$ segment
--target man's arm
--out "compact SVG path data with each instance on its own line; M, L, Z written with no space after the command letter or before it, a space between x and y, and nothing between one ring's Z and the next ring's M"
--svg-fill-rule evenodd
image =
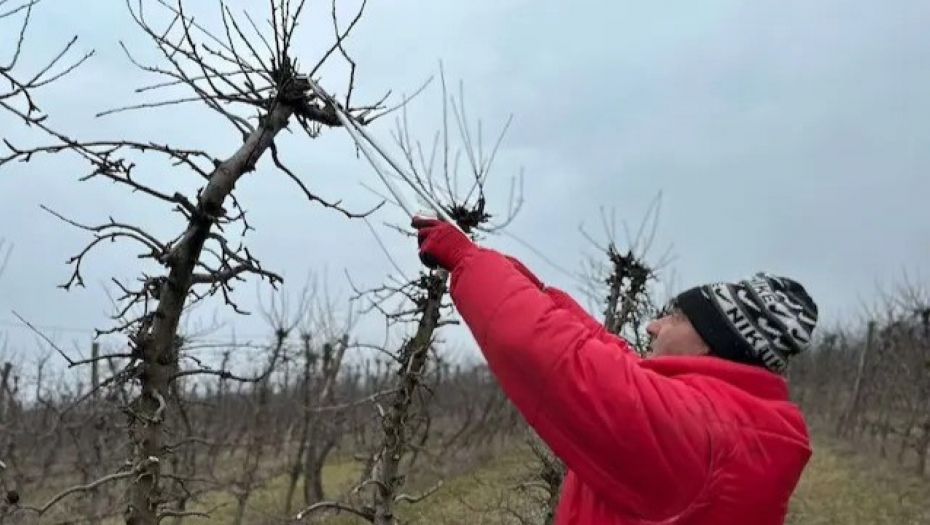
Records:
M701 416L707 408L701 395L682 382L658 375L637 365L637 356L622 339L604 340L596 336L597 330L580 319L576 312L533 284L507 258L491 250L480 249L469 252L452 270L451 295L506 394L538 434L583 483L612 504L641 519L664 520L684 510L697 497L709 476L710 443Z
M512 256L504 255L522 275L526 277L543 292L549 296L558 306L570 312L587 327L594 331L595 337L607 343L625 343L620 336L608 332L602 323L592 316L567 293L555 287L547 286L518 259ZM626 346L631 352L635 354L627 344Z

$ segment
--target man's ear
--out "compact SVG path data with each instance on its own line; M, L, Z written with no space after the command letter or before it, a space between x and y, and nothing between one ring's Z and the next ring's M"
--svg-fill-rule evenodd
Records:
M696 337L698 349L697 347L697 355L704 356L712 355L712 351L708 344L701 338L699 334L695 331L694 333Z
M711 355L712 351L708 344L704 340L694 327L690 320L680 310L675 312L680 320L687 324L692 333L695 341L695 345L697 346L696 355Z

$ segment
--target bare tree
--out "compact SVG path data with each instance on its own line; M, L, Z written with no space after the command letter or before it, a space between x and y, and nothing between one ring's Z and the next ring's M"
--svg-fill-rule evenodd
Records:
M582 275L583 293L593 302L603 308L603 324L607 332L618 336L629 342L641 356L648 351L648 336L644 327L658 311L652 286L657 281L659 268L669 262L669 251L665 253L657 264L646 261L656 236L661 201L659 196L650 206L635 235L624 225L624 237L628 246L625 250L620 248L615 214L611 213L609 219L603 207L600 211L604 240L600 241L580 227L581 234L596 248L597 255L586 258ZM528 443L535 459L532 475L518 485L542 506L541 521L547 525L554 523L561 487L567 471L561 460L533 433ZM536 521L534 516L521 515L520 519L528 524Z
M930 354L930 295L922 284L905 277L894 291L879 293L878 307L864 309L861 321L853 326L824 329L811 351L798 357L789 374L794 396L806 410L814 424L829 426L839 438L874 447L883 457L896 448L896 460L926 476L930 451Z
M382 345L373 345L379 352L386 353L393 362L395 378L387 407L376 402L382 433L380 442L367 460L363 478L352 493L369 495L360 503L325 501L309 506L295 516L299 521L315 512L332 509L350 512L377 525L397 524L397 504L421 501L440 488L442 480L417 495L401 493L407 481L404 460L411 452L422 453L431 423L426 385L431 359L437 345L438 329L456 321L443 315L448 310L446 272L442 270L423 272L416 278L409 278L385 250L399 276L375 289L359 293L358 298L369 297L371 310L383 313L387 329L409 326L412 334L405 337L398 350L391 352L388 337ZM507 126L489 151L480 143L482 127L472 128L465 113L462 89L457 98L448 94L444 74L441 74L442 102L442 125L431 143L425 146L412 138L405 105L393 137L409 175L408 181L426 195L467 234L473 236L498 230L510 222L518 211L522 196L515 181L506 213L496 222L488 210L485 191L495 157ZM450 145L455 132L450 129L450 111L464 152L454 151ZM403 227L391 226L394 230L410 236ZM388 305L396 299L397 304L392 310Z
M0 91L0 107L32 124L40 124L45 118L35 100L36 93L44 87L64 77L92 56L94 52L89 52L77 58L71 58L73 54L72 49L77 40L76 36L71 38L52 59L44 64L32 75L25 74L20 60L22 56L27 33L34 9L42 0L26 0L11 4L10 0L1 0L0 5L0 23L20 17L21 21L12 36L10 45L2 46L9 51L8 62L0 63L0 75L10 87L5 91Z
M608 332L621 336L632 344L640 354L645 354L648 346L648 338L644 327L659 311L652 285L658 281L658 273L670 263L670 248L654 262L648 262L649 252L654 245L661 205L661 194L650 205L634 235L624 223L624 242L619 241L615 212L611 211L609 220L605 209L600 210L604 241L599 241L581 226L580 232L596 249L597 256L589 257L584 263L583 277L585 284L584 293L602 307L604 325ZM628 245L626 249L619 248L624 244Z
M307 506L324 499L323 470L328 457L342 436L343 422L346 416L337 404L340 374L345 375L344 359L351 344L350 333L354 328L357 318L352 304L345 319L340 321L335 314L336 307L327 293L315 305L309 306L299 325L298 362L301 368L301 374L296 385L296 398L300 400L297 420L290 420L288 434L296 432L298 438L288 464L288 485L285 496L284 511L287 516L291 514L298 483L303 478L303 499Z
M0 71L13 88L0 96L0 107L53 139L49 145L24 148L5 141L9 153L0 158L0 167L29 161L41 154L69 153L90 164L91 171L80 180L103 179L169 205L187 221L181 233L172 239L159 239L143 226L112 218L96 225L76 221L43 206L50 213L93 237L88 245L68 261L74 268L63 289L84 285L81 270L86 256L105 241L128 241L142 248L139 258L153 262L159 274L143 273L135 286L112 280L122 292L116 325L97 334L125 333L129 348L119 356L127 361L116 374L101 382L101 387L125 382L135 385L133 399L125 408L131 454L124 469L100 479L109 482L123 480L132 484L123 517L129 524L154 524L160 520L167 480L179 482L163 475L164 457L175 445L165 441L171 384L181 378L204 374L221 375L228 373L205 366L182 371L177 327L187 306L218 295L236 311L242 313L232 298L233 284L252 274L275 285L283 279L263 266L242 244L236 245L228 230L240 225L243 236L250 228L243 206L233 195L237 182L265 157L310 201L339 211L348 217L359 218L371 212L353 213L312 193L305 182L283 163L274 139L289 125L296 124L312 139L325 127L340 125L332 110L309 91L309 81L332 56L340 56L351 66L344 105L361 125L376 117L381 105L354 108L351 104L355 67L342 44L363 13L364 1L351 22L341 28L333 9L334 42L311 68L302 71L293 54L293 37L306 3L302 0L271 0L268 29L261 29L251 15L235 16L225 4L220 4L220 31L211 31L187 13L183 2L151 1L167 18L162 25L153 21L145 0L126 0L130 15L161 57L161 63L145 64L123 45L129 59L142 71L161 77L160 81L137 91L147 93L177 88L187 89L189 96L149 101L100 113L104 115L197 102L211 109L241 134L243 140L225 157L157 142L138 142L124 139L81 141L55 129L34 99L35 91L79 66L91 53L60 66L75 40L36 76L20 81L13 71L35 1L30 1L0 16L25 15L11 64ZM144 181L136 173L137 163L154 154L204 180L194 197ZM62 354L72 367L80 362Z

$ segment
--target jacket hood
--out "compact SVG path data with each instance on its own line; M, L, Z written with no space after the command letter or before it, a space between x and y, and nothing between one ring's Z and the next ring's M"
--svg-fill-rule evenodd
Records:
M640 363L641 366L667 377L686 376L703 376L717 379L759 398L775 401L789 401L789 393L787 381L783 376L757 366L742 364L711 356L660 356L643 359Z
M799 407L790 400L788 382L784 376L757 366L743 364L711 356L662 356L644 359L639 363L642 367L667 377L676 377L689 382L701 381L705 382L709 380L720 385L725 389L736 390L739 394L730 395L748 396L756 399L772 408L778 415L781 431L809 452L808 429L806 421Z

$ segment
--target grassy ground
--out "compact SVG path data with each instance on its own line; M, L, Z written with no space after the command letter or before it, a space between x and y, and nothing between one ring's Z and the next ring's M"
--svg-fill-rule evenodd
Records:
M792 501L789 525L825 525L829 524L868 525L892 524L897 525L930 525L930 479L921 479L909 472L904 472L898 467L860 453L848 445L819 437L815 442L815 455Z
M925 525L930 524L930 479L921 479L894 466L855 451L852 447L820 436L815 441L815 455L793 499L788 525L823 525L832 524L855 525ZM413 506L401 506L398 513L410 523L474 524L520 523L513 515L529 516L534 512L534 494L527 490L513 490L527 471L528 453L523 452L499 458L480 467L470 473L447 480L442 489L425 501ZM279 502L273 485L256 497L248 523L260 523L262 506L271 511ZM352 465L344 464L331 467L328 478L332 483L342 485L357 475ZM349 524L362 522L345 516L325 520L330 524ZM216 516L214 523L225 522L221 516Z
M792 501L788 525L862 525L930 525L930 479L922 479L899 468L853 450L851 446L818 436L815 440L815 455ZM514 489L524 481L531 461L527 450L500 456L475 467L470 472L448 477L439 491L416 505L399 505L398 513L405 523L430 524L469 524L473 525L521 523L514 515L529 516L538 511L540 493L529 489ZM287 484L285 475L269 481L263 489L255 492L250 499L244 522L257 525L279 523ZM213 509L211 519L188 518L184 524L231 523L237 504L229 494L212 494L195 506L199 510ZM333 494L344 490L359 477L358 463L352 462L330 464L326 470L327 492ZM333 525L363 523L344 514L321 521ZM419 487L411 487L411 492L432 484L434 480L420 478Z
M930 525L930 479L922 479L895 466L862 454L848 445L819 437L815 440L816 452L791 503L791 510L787 525ZM520 523L516 520L506 520L506 512L475 512L480 508L501 507L502 498L508 493L504 490L513 480L512 474L520 469L520 461L510 460L487 466L478 472L479 483L474 477L458 478L447 492L424 506L422 523ZM521 499L512 492L508 502L512 508L519 505ZM523 505L524 515L528 509Z

